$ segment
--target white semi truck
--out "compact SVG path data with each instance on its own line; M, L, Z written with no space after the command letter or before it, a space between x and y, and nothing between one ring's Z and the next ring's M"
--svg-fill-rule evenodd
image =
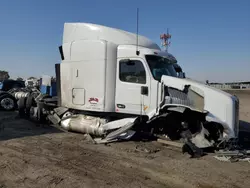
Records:
M178 77L173 64L175 60L172 55L166 52L162 51L158 45L145 37L121 30L104 26L86 23L65 23L63 37L63 41L60 51L62 59L61 63L56 65L57 90L58 98L57 106L62 107L68 111L66 114L60 113L56 119L65 128L89 133L86 122L83 124L74 120L75 124L70 125L70 118L65 118L78 114L107 120L98 123L97 127L91 126L92 134L100 133L104 137L105 130L116 130L125 126L124 130L133 129L133 126L128 126L128 122L136 125L134 117L140 117L141 128L156 132L170 137L173 132L183 138L183 130L189 130L191 133L191 140L199 148L211 146L218 142L238 137L239 118L238 120L239 106L239 101L236 97L222 91L188 79ZM116 125L112 124L112 120L118 120ZM37 111L41 113L41 109ZM144 123L141 122L143 118Z

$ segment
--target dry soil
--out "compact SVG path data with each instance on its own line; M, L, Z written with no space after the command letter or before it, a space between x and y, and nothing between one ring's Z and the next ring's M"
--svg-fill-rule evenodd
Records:
M225 162L221 162L213 158L213 154L209 154L199 159L190 159L188 155L183 155L178 149L167 147L154 141L149 142L133 141L103 145L98 145L94 144L85 136L80 134L65 132L50 126L38 125L27 120L18 118L16 113L0 112L0 188L9 187L87 187L95 188L96 187L155 187L183 187L187 188L192 187L210 188L221 187L243 187L248 188L250 185L250 164L247 162L239 162L233 163ZM240 101L241 134L245 142L248 142L247 137L250 135L246 132L250 129L250 91L238 92L228 91L237 95Z

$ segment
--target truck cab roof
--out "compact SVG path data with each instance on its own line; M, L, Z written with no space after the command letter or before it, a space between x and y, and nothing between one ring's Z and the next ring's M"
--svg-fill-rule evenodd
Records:
M106 43L112 45L106 48L110 50L115 48L118 49L117 58L130 57L138 57L136 54L136 50L140 51L139 57L144 58L143 55L157 55L165 57L169 59L172 63L176 63L177 61L173 55L167 52L161 50L159 46L154 42L147 38L143 36L138 35L138 46L137 43L137 35L129 32L118 29L95 24L87 23L65 23L64 26L63 40L62 49L63 59L67 61L74 61L94 59L100 59L102 53L107 53L102 50L98 48ZM85 53L84 57L82 57L82 53ZM84 49L84 51L81 50Z
M79 40L104 40L119 45L136 45L137 41L137 36L136 34L125 31L118 29L90 23L65 23L64 25L63 44L68 43L70 43ZM152 49L160 50L160 47L155 43L149 39L145 37L144 36L138 35L138 45L144 47Z

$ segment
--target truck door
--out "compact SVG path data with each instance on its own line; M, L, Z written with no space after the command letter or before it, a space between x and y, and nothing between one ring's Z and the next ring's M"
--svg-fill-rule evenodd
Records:
M150 105L150 78L145 64L143 59L137 58L132 58L128 59L118 59L116 89L116 96L115 100L116 108L116 112L122 113L135 114L140 114L145 115Z

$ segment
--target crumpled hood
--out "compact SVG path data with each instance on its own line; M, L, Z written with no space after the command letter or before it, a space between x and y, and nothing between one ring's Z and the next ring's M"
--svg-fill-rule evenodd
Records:
M233 137L237 137L238 135L239 128L238 109L238 101L237 97L234 96L220 90L189 79L178 78L169 76L162 76L162 81L166 86L174 88L180 90L184 90L185 86L190 85L190 89L203 97L204 97L204 111L208 111L207 120L208 121L214 121L220 123L224 126L225 130L225 135L223 136Z

